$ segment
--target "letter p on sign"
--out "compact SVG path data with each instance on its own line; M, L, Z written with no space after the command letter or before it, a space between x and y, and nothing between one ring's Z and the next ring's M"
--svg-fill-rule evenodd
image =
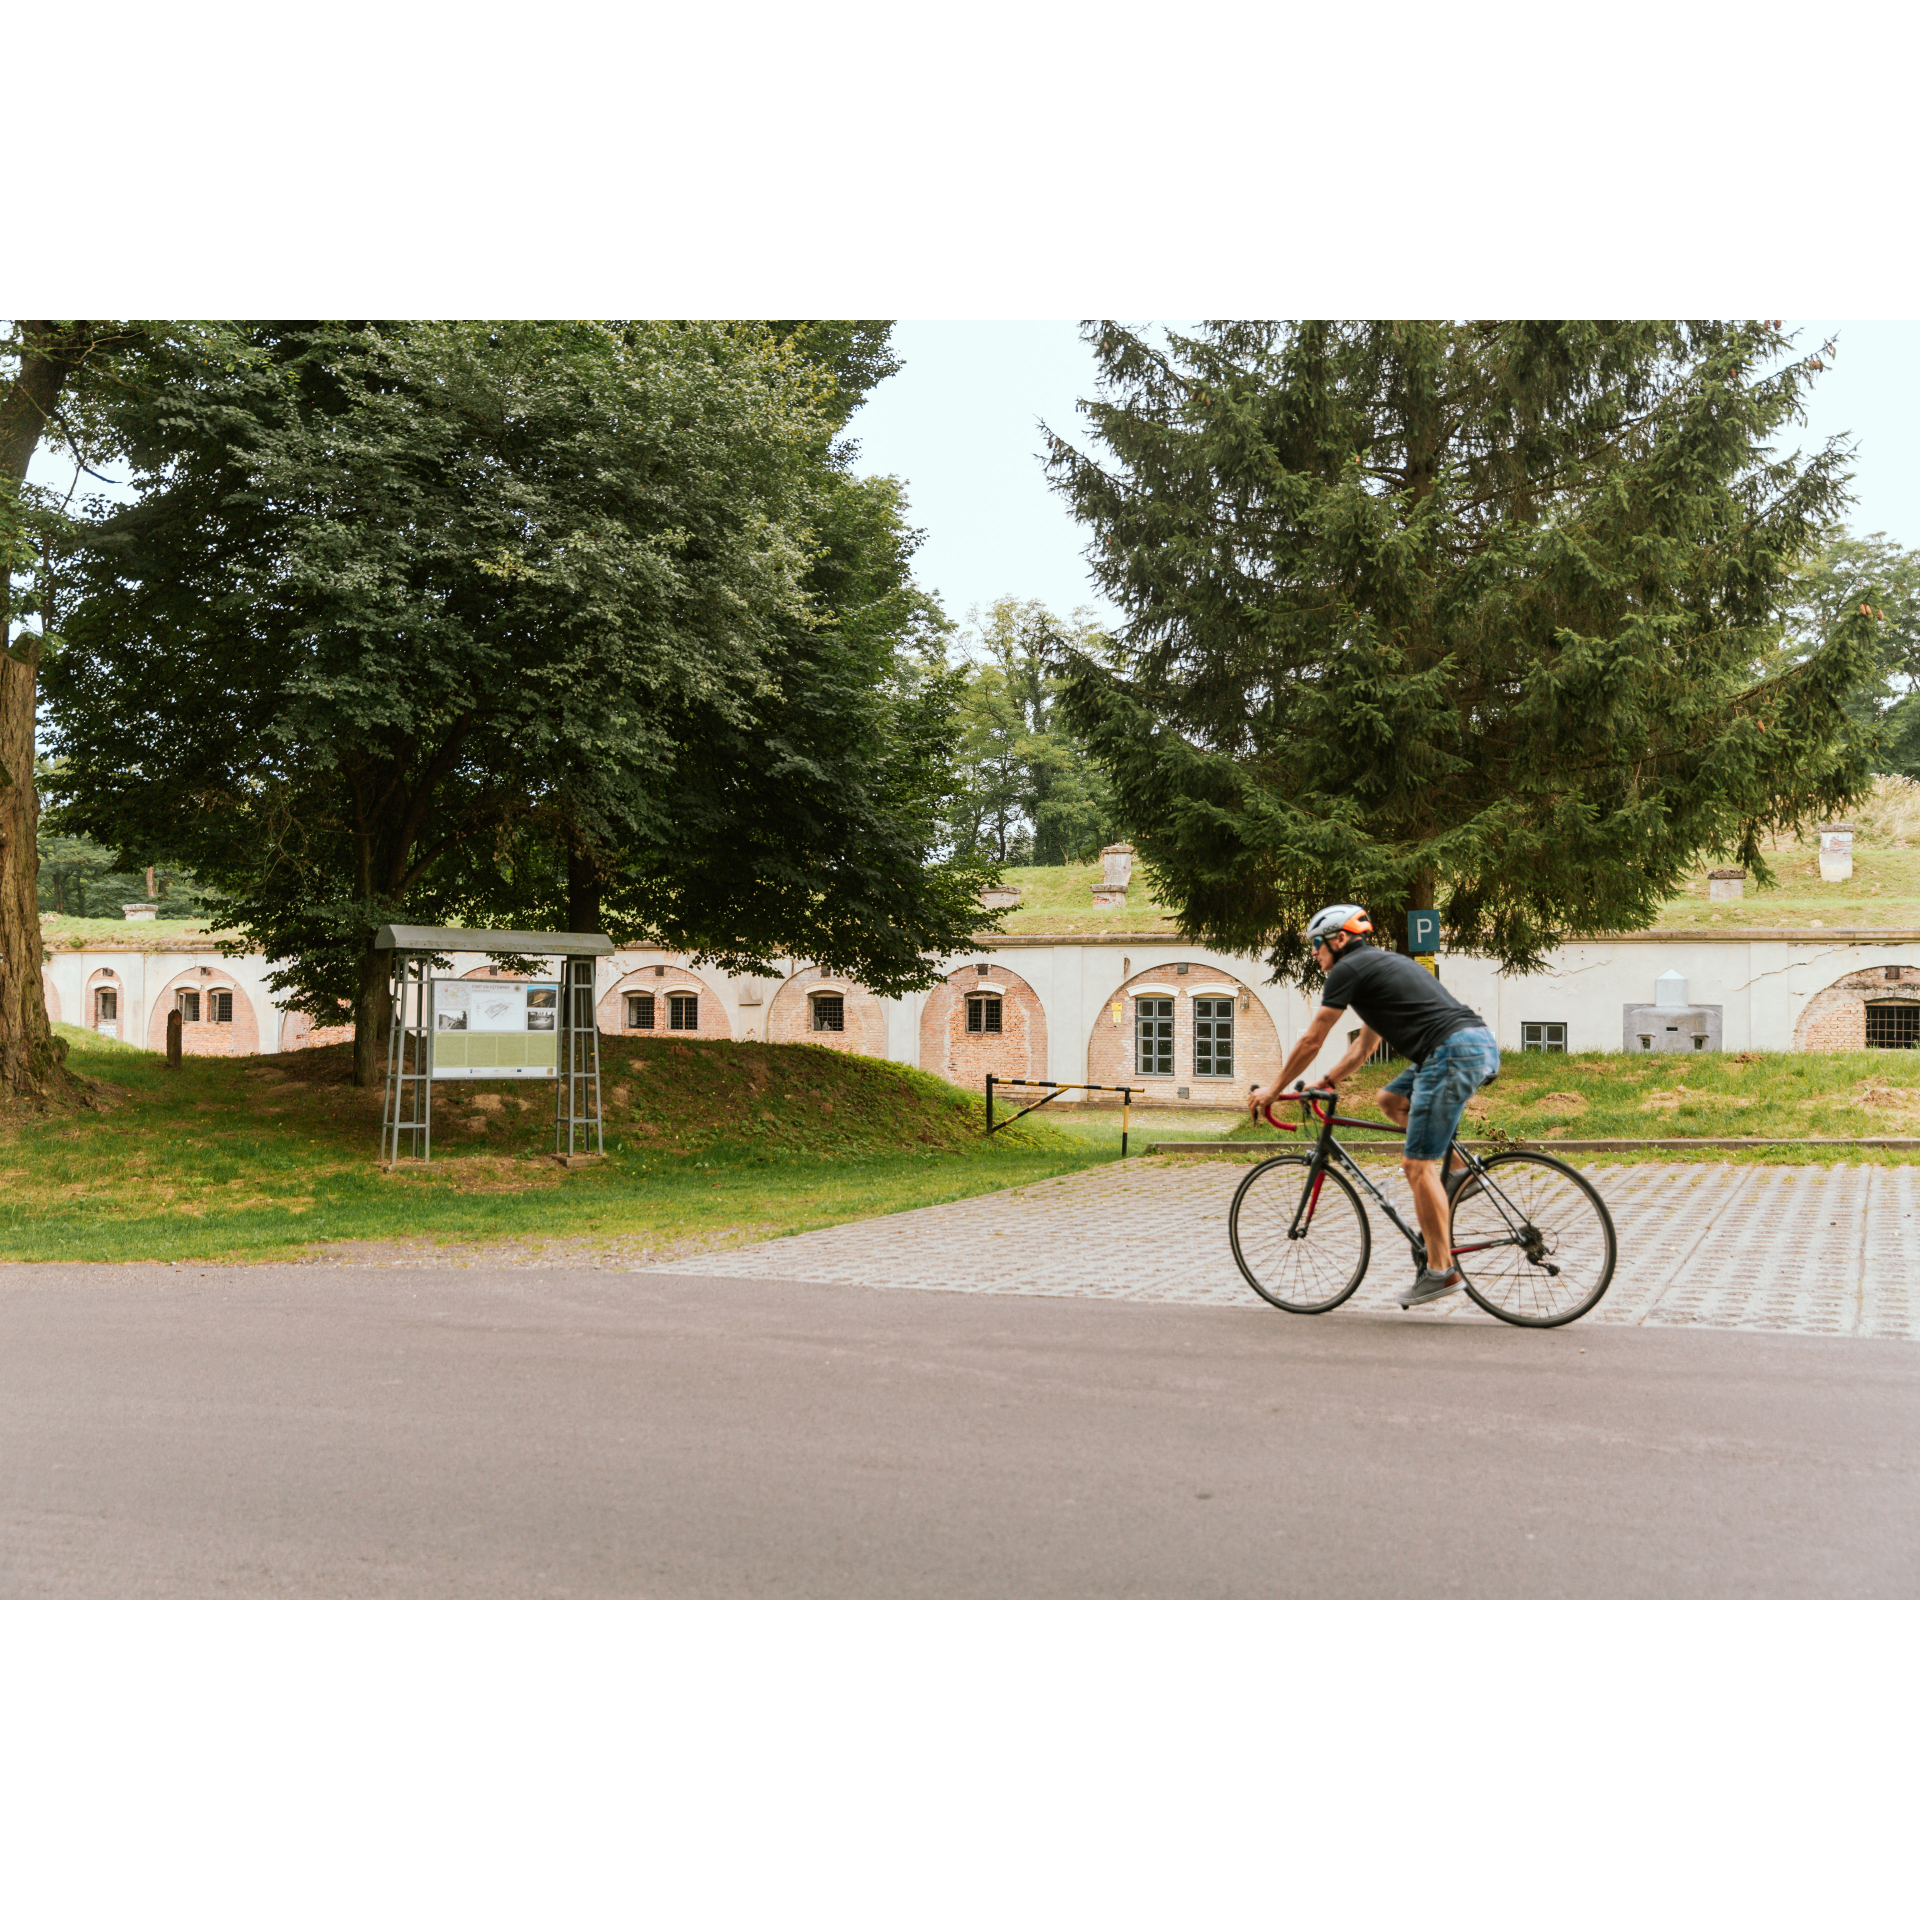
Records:
M1440 917L1436 909L1413 909L1408 911L1408 951L1413 954L1431 954L1439 951Z

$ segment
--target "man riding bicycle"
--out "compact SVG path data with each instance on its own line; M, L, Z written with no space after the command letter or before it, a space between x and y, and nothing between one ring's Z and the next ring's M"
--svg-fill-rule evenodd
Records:
M1427 1263L1398 1302L1405 1307L1458 1293L1463 1287L1450 1240L1450 1197L1441 1167L1469 1098L1497 1075L1501 1059L1493 1035L1479 1015L1445 990L1434 976L1408 956L1369 945L1372 924L1364 909L1346 903L1325 908L1308 924L1308 940L1326 980L1322 1004L1289 1054L1272 1087L1254 1090L1249 1105L1257 1117L1313 1062L1341 1013L1351 1007L1364 1023L1350 1047L1318 1085L1329 1091L1367 1062L1383 1039L1412 1064L1381 1090L1377 1101L1390 1121L1407 1129L1403 1165L1424 1239Z

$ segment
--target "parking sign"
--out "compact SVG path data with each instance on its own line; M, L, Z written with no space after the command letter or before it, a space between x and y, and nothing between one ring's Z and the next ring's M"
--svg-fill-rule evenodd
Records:
M1408 910L1408 951L1413 954L1435 954L1439 948L1440 923L1438 911L1430 908Z

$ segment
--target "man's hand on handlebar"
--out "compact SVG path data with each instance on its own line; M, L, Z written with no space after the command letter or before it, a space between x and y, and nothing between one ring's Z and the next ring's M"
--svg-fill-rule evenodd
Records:
M1337 1085L1331 1078L1324 1076L1310 1088L1304 1079L1298 1080L1290 1091L1276 1084L1270 1089L1256 1086L1249 1098L1250 1112L1254 1118L1271 1118L1271 1109L1276 1101L1300 1099L1315 1094L1332 1095L1337 1092Z

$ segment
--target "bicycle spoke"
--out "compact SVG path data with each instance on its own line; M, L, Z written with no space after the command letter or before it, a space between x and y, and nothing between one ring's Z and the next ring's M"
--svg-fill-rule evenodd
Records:
M1230 1242L1242 1274L1268 1303L1296 1312L1323 1312L1350 1296L1365 1270L1371 1236L1357 1197L1342 1175L1330 1169L1316 1177L1309 1156L1283 1156L1254 1168L1239 1186L1230 1215ZM1310 1194L1317 1177L1320 1191ZM1311 1210L1302 1204L1311 1195Z
M1616 1255L1612 1221L1596 1191L1570 1167L1545 1155L1521 1152L1489 1158L1485 1178L1468 1181L1456 1198L1452 1227L1456 1256L1472 1297L1490 1312L1513 1323L1539 1326L1562 1324L1589 1310L1609 1284Z

